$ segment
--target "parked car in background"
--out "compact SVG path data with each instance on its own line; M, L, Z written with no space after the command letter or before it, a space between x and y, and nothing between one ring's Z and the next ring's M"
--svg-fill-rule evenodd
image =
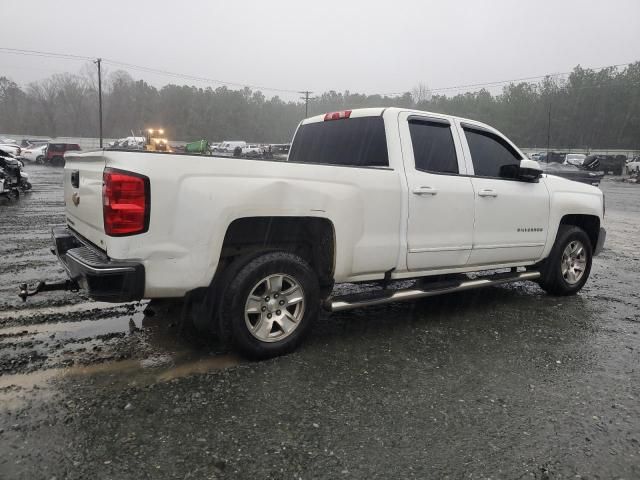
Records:
M49 143L49 140L35 139L22 139L19 145L23 148L31 148L33 147L45 145Z
M601 169L605 172L605 174L610 172L614 175L621 175L624 173L627 161L626 155L598 155L598 159L600 160L600 165Z
M45 151L47 147L47 143L42 145L36 145L29 147L23 148L21 154L20 158L32 162L39 163L43 163L44 159Z
M636 156L626 163L625 169L627 174L636 173L640 173L640 156Z
M64 154L69 151L80 151L81 149L78 144L70 143L49 143L45 151L43 161L44 164L48 164L54 166L64 166L65 162L64 158Z
M247 141L224 141L218 145L214 151L224 153L234 153L235 149L239 147L241 149L247 146Z
M577 166L582 166L587 155L583 154L570 153L566 155L563 163L572 165Z
M556 176L583 183L595 186L598 186L604 176L604 172L600 171L593 171L570 164L563 164L555 162L549 163L541 163L542 170L547 174Z
M19 198L20 191L24 192L29 190L33 187L29 181L29 175L23 171L24 163L19 159L13 155L4 151L0 150L0 179L2 194L11 198Z
M250 158L256 158L264 156L265 150L263 146L255 144L245 146L241 150L241 155Z
M17 157L19 157L21 154L22 149L21 148L18 144L10 142L6 142L4 143L0 143L0 149L13 155Z
M145 137L137 137L131 136L129 137L121 138L110 143L110 148L129 149L144 149L145 141Z

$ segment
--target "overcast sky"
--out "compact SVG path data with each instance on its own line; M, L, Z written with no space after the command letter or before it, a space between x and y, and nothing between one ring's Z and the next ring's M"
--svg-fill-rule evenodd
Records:
M541 0L529 1L503 0L411 1L321 0L225 1L203 0L163 1L110 0L100 3L87 0L0 0L3 21L0 31L0 47L39 50L111 59L138 65L238 83L286 89L319 92L330 90L375 93L407 91L420 82L436 88L569 71L576 65L596 67L640 60L640 0ZM0 73L22 84L64 71L79 72L83 62L12 55L0 52ZM189 82L133 70L130 74L159 86L168 82L207 85L203 82ZM263 90L268 97L278 92Z

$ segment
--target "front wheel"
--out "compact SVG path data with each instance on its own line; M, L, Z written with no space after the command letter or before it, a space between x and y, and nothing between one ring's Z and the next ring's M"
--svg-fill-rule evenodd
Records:
M541 270L542 275L539 284L547 293L563 296L576 294L585 284L589 276L592 264L592 246L589 238L585 231L578 227L567 225L560 225L555 243Z
M319 312L320 300L320 292L317 275L305 260L293 253L282 251L275 251L262 254L247 261L238 260L235 266L231 265L228 270L234 273L225 280L221 298L219 314L223 329L229 332L234 346L246 356L258 359L270 358L291 352L298 346L309 331Z

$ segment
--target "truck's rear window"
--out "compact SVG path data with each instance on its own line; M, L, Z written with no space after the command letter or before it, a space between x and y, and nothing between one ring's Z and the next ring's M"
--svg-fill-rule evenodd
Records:
M362 117L311 123L300 126L295 136L288 159L291 162L366 167L385 167L389 164L383 117Z

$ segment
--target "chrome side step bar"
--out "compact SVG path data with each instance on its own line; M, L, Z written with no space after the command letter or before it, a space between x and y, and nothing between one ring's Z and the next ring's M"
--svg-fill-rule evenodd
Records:
M487 277L460 281L452 281L436 282L422 288L415 288L395 290L383 290L331 297L324 302L323 307L330 312L337 312L395 302L414 300L422 298L498 285L513 282L538 279L542 275L537 271L526 271L528 272L496 274Z

